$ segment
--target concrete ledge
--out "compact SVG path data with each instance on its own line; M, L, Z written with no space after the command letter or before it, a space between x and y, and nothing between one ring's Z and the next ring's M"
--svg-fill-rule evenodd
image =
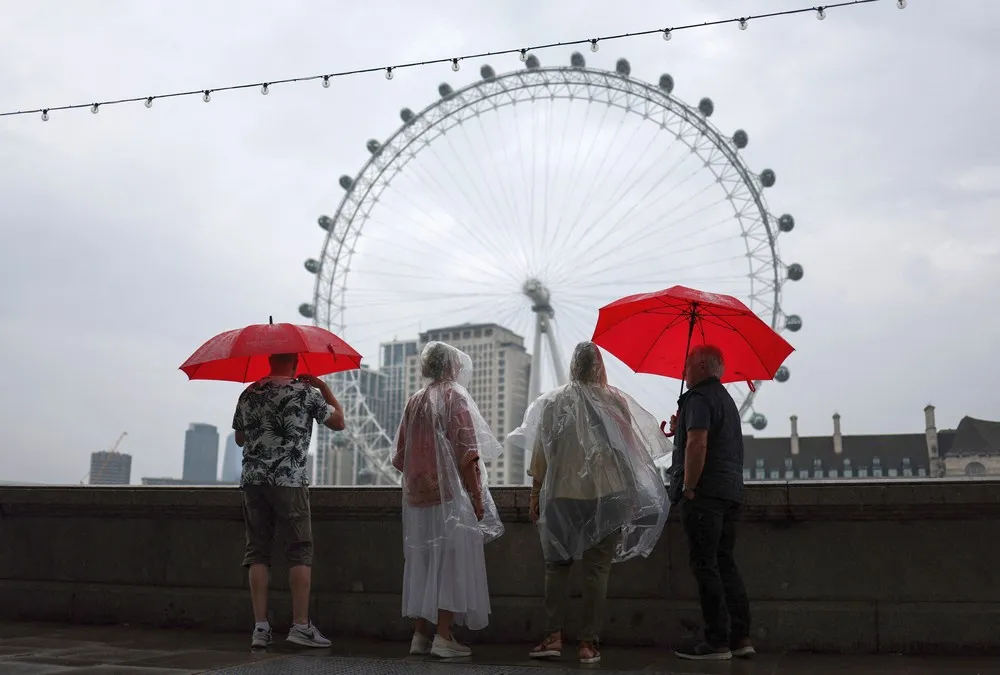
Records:
M751 597L755 640L768 650L939 653L970 651L1000 654L1000 488L1000 480L943 480L767 483L750 486L738 535L737 558ZM240 630L251 620L245 573L240 564L244 542L239 490L233 488L143 487L0 487L0 618ZM410 628L399 615L403 564L398 488L317 488L312 494L316 564L313 571L314 613L321 626L343 634L405 641ZM695 584L688 569L686 538L674 514L652 556L613 567L604 639L610 644L668 646L700 620ZM493 624L474 639L491 642L531 642L542 630L543 567L537 533L527 518L528 490L502 487L494 492L508 533L487 547L488 577L494 604ZM272 574L272 615L280 627L290 614L281 545L277 545Z
M825 481L767 481L748 485L743 516L744 520L789 521L817 519L858 520L886 519L911 520L967 518L972 508L985 517L1000 517L1000 480L956 478L944 479ZM241 520L241 499L239 489L231 487L118 486L114 487L69 486L62 487L4 486L0 488L0 516L80 516L141 518L161 516L203 518ZM401 514L401 496L398 488L342 488L316 487L311 490L313 514L317 519L332 518L398 519ZM492 491L502 518L512 522L528 522L528 489L519 487L494 487Z

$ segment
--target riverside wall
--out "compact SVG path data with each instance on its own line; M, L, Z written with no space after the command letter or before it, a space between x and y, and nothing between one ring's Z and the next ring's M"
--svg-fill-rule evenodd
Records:
M763 650L794 651L939 653L972 651L1000 654L1000 480L946 480L760 483L749 486L738 534L737 555L752 602L754 641ZM196 628L211 630L247 630L252 622L245 572L240 566L244 543L239 490L219 487L0 487L0 619ZM312 616L324 632L406 641L412 629L399 615L403 565L398 488L313 488L312 501L315 547ZM603 643L669 646L701 619L681 524L673 513L652 556L616 565L612 570ZM493 492L508 533L486 548L494 617L489 628L468 638L474 642L532 642L543 632L543 566L537 536L527 517L529 492L523 488L497 488ZM288 626L290 606L281 554L276 550L271 608L275 627Z

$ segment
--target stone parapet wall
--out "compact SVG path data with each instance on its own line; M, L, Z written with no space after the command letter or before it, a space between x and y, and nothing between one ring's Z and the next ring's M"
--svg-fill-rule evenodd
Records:
M764 482L749 487L736 551L752 601L754 639L763 649L856 652L1000 652L1000 480L898 480L887 482ZM225 487L0 487L0 619L195 627L223 630L245 630L252 622L245 573L241 566L243 535L239 490ZM406 640L411 629L399 615L403 561L398 488L316 488L312 490L315 548L313 619L327 632ZM629 561L612 568L604 641L610 644L670 645L700 619L695 586L687 566L687 551L680 523L672 514L659 545L648 559ZM541 603L543 568L537 535L527 518L528 491L523 488L497 488L493 492L508 533L486 548L494 613L491 626L473 640L531 642L545 627ZM284 566L274 567L273 624L286 626L290 612Z

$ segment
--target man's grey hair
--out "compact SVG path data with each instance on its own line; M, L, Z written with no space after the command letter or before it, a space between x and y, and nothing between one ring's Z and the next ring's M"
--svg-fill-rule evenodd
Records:
M596 344L586 340L576 345L572 357L570 367L570 377L571 381L589 384L595 384L600 383L605 370L602 356Z
M708 375L720 378L724 375L725 364L722 351L717 347L713 345L698 345L691 350L690 357L694 363L698 363Z

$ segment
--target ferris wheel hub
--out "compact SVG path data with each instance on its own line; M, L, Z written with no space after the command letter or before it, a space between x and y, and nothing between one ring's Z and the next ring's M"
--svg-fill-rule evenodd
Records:
M532 310L536 313L544 313L550 317L554 317L554 310L551 304L551 294L548 288L542 281L535 277L531 277L525 281L522 287L522 291L532 302Z

